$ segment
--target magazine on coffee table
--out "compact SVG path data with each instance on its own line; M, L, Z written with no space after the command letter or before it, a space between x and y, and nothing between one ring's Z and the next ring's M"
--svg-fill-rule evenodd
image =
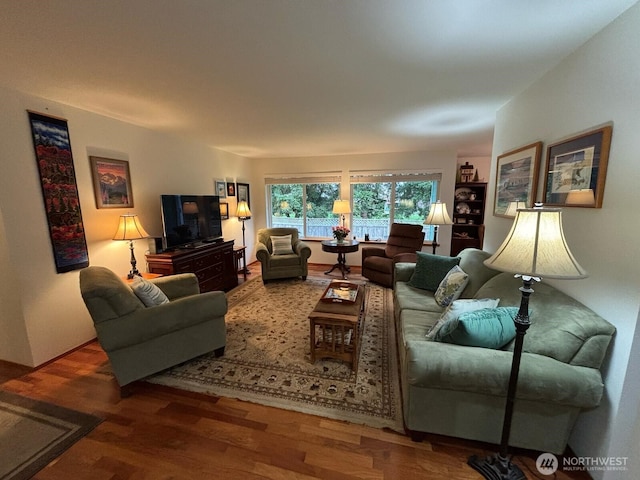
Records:
M321 299L324 302L347 303L355 303L358 292L358 286L359 285L347 282L332 282L325 291Z

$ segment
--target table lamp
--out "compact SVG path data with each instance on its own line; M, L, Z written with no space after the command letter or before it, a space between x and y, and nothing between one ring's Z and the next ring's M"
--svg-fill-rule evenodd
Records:
M568 192L567 197L565 201L566 205L577 206L587 206L591 207L595 205L595 200L594 193L592 189L576 189Z
M134 240L150 237L149 236L140 223L137 214L126 214L120 216L118 228L112 240L128 240L130 243L130 256L131 270L126 278L131 279L135 276L141 276L136 267L137 262L134 253L133 239Z
M570 251L563 234L561 210L556 208L542 208L541 204L537 204L535 208L517 210L514 222L508 235L494 255L484 261L485 266L504 272L515 273L516 278L522 277L523 285L520 289L522 295L519 310L514 319L516 334L502 430L500 451L492 456L481 459L474 455L468 459L468 464L487 479L503 480L516 480L527 479L519 467L512 463L508 453L508 446L524 337L530 325L528 306L530 296L533 292L532 283L540 281L542 276L554 279L578 279L587 277L587 273L578 263Z
M432 246L433 246L433 254L435 255L438 244L437 243L437 234L439 225L451 225L453 223L449 215L445 204L439 200L431 204L428 216L424 221L423 224L428 225L434 225L434 234Z
M342 226L345 226L345 214L351 213L350 204L348 200L335 200L333 205L333 209L332 213L341 215L342 222Z
M520 200L516 201L511 201L508 205L504 215L510 217L515 217L517 210L526 208L526 203L523 201L518 201Z

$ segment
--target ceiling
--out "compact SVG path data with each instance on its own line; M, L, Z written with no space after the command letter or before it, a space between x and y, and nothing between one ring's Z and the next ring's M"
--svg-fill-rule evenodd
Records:
M638 0L155 0L0 0L0 59L0 85L145 127L184 136L246 157L275 157L428 150L456 150L460 156L490 155L495 112Z

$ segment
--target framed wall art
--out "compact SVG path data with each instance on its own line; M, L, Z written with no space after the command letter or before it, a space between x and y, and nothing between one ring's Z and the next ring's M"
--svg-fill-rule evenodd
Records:
M250 206L249 184L237 182L237 198L238 202L242 201L246 201L250 209Z
M227 179L226 188L227 186L227 196L230 197L235 197L236 195L236 185L233 179Z
M110 208L129 208L134 206L129 167L129 161L104 158L90 155L90 159L96 205L97 209Z
M87 267L89 263L88 252L80 205L67 121L59 118L47 116L34 112L28 111L36 159L38 166L46 214L57 274Z
M535 201L542 147L542 142L536 142L497 156L497 169L494 206L494 216L513 218L505 214L510 202L518 201L525 202L527 207L531 207Z
M550 145L547 149L543 200L545 205L551 206L601 208L602 206L612 132L612 126L608 125ZM582 198L578 203L571 200L577 196ZM592 198L585 202L586 194Z
M224 180L216 180L214 181L215 189L215 195L222 199L222 198L226 198L226 184Z
M229 215L228 204L227 202L221 202L219 203L220 207L220 215L222 220L226 220L229 219Z

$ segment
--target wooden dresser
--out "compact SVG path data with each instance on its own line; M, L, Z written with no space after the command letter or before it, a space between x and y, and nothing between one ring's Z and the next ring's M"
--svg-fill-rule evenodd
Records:
M233 247L234 241L230 240L194 248L178 249L174 251L155 254L147 254L146 258L149 272L164 275L169 275L183 273L194 273L198 278L201 292L220 290L229 290L238 285L238 281Z

